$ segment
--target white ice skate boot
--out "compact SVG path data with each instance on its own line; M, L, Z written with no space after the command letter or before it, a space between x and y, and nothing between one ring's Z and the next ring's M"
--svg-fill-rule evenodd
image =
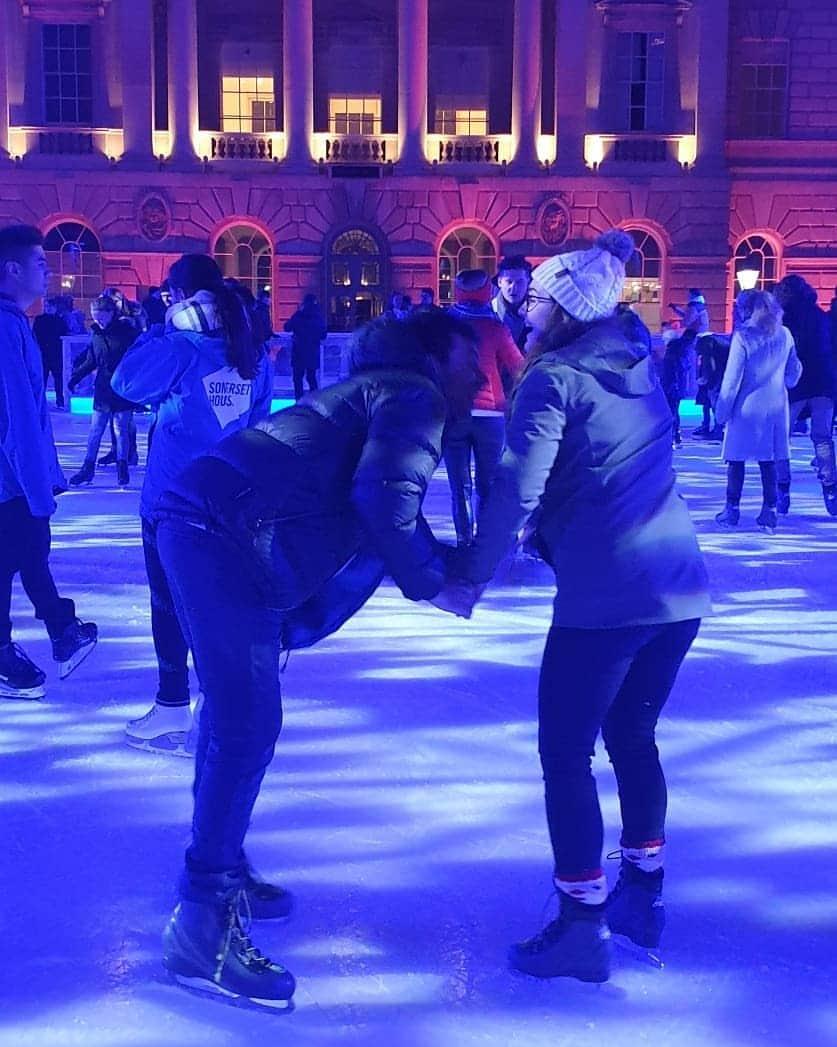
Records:
M189 706L168 706L155 703L149 711L142 717L129 721L126 727L126 741L132 747L146 751L188 757L193 754L188 751L187 743L193 722L192 712Z

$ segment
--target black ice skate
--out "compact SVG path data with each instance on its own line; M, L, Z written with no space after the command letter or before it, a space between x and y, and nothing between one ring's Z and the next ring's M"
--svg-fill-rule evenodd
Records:
M227 890L208 902L180 901L163 935L163 964L180 984L212 993L248 1000L256 1005L276 1009L291 1009L296 980L289 971L264 956L249 941L239 908L247 904L242 890Z
M96 465L95 460L87 459L83 464L81 469L69 479L69 485L73 487L91 483L94 477Z
M779 484L777 494L777 513L781 515L788 515L790 507L790 489L788 485Z
M607 901L607 917L609 926L619 945L624 945L620 938L626 938L635 948L636 954L660 969L663 965L659 951L660 942L665 923L665 911L662 899L663 871L645 872L623 857L617 882Z
M830 485L824 484L822 486L823 498L826 510L830 516L837 517L837 485L833 484Z
M757 519L757 524L760 530L768 534L774 534L777 526L777 510L775 506L763 505L760 513Z
M605 918L606 905L585 905L559 890L560 914L537 935L511 947L508 956L510 967L538 978L572 977L584 982L601 983L609 979L611 955L610 935Z
M130 482L130 478L128 464L127 460L117 460L117 482L119 487L127 487Z
M251 865L247 862L244 875L244 887L251 918L255 920L284 920L289 917L293 909L293 895L283 888L265 881L258 875Z
M37 699L44 697L45 692L44 685L45 673L32 662L19 645L11 642L0 647L0 698Z
M59 679L64 679L72 673L92 652L97 642L98 630L95 623L85 623L76 617L65 629L59 638L52 640L53 657L59 666Z
M116 455L113 449L98 459L98 465L104 467L112 465L116 463Z
M738 525L740 517L740 512L738 506L732 503L727 502L723 511L719 513L715 516L716 523L725 528L732 528Z

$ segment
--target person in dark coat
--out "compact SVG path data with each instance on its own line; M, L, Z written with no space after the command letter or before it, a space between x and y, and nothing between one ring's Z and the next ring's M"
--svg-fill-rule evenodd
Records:
M302 305L284 325L284 330L293 335L291 357L295 399L299 400L303 394L303 377L308 383L309 390L316 390L318 386L317 372L320 366L320 346L327 333L327 326L315 294L305 294Z
M44 300L44 311L33 321L33 334L40 348L43 362L45 386L51 374L54 382L56 408L63 410L65 406L63 370L63 348L62 337L69 334L69 328L63 317L59 314L55 300L50 298Z
M811 412L811 440L813 444L818 477L821 483L824 503L830 516L837 516L837 469L832 431L834 416L834 399L837 388L829 318L817 304L817 291L799 275L790 274L776 285L775 295L784 312L784 324L791 333L802 368L802 377L789 393L791 433L805 408ZM789 511L791 478L789 458L777 461L779 512L785 513Z
M164 937L164 964L181 981L282 1007L294 993L294 977L253 950L239 919L242 894L253 917L287 914L287 892L263 883L257 891L242 847L249 819L283 722L278 669L282 652L308 646L336 630L367 601L387 574L408 599L436 601L445 581L446 549L436 541L421 512L424 493L441 456L441 437L446 415L467 409L483 381L471 327L441 313L421 313L403 323L379 319L360 331L353 352L350 378L227 438L182 471L158 503L155 515L160 556L205 695L196 754L192 835L180 884L180 901Z
M85 458L81 470L69 479L70 486L77 486L91 482L95 474L96 460L102 437L110 421L113 420L116 442L118 486L126 487L130 481L128 465L130 450L130 431L134 404L120 397L111 387L111 378L129 347L137 340L137 330L133 325L118 316L117 309L111 297L103 295L91 302L91 344L77 361L67 388L72 392L83 378L95 372L93 411Z
M647 328L617 309L634 244L626 233L614 229L600 236L590 249L557 255L533 269L527 318L534 331L526 366L512 399L504 454L478 521L476 540L454 570L472 589L448 585L444 598L466 615L527 522L537 513L535 538L556 575L557 594L539 678L539 748L560 915L539 934L512 947L509 961L514 968L541 977L570 976L597 983L608 979L610 967L608 926L646 948L657 947L663 923L662 893L666 789L655 740L656 725L703 615L709 611L708 579L688 510L676 489L672 461L670 412L654 371ZM622 819L620 879L609 898L602 865L603 825L590 761L600 730L616 775Z

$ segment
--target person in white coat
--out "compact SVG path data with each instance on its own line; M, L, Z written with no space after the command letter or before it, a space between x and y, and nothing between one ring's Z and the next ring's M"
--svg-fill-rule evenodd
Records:
M782 324L782 311L775 297L768 291L744 291L735 302L735 330L716 408L717 424L726 426L722 454L727 464L727 488L725 509L714 518L723 527L736 527L740 517L739 507L747 459L759 461L764 502L756 523L771 534L777 525L777 484L776 461L789 458L789 410L787 389L795 387L803 372L791 334Z

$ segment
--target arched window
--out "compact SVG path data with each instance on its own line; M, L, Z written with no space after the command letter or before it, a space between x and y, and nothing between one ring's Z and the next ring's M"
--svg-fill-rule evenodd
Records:
M75 308L82 310L86 316L89 302L100 294L103 288L101 248L99 240L90 228L79 222L65 221L54 226L45 234L44 249L52 274L56 293L73 297Z
M440 247L439 266L438 303L443 306L452 303L454 299L453 291L455 279L459 272L469 269L483 269L493 276L496 268L496 253L493 245L488 236L477 228L469 227L462 227L454 230L446 236Z
M779 258L776 250L772 243L761 235L753 234L742 240L735 249L734 260L735 272L739 267L739 263L758 261L760 273L756 287L761 290L772 291L778 281Z
M642 229L625 229L633 239L637 250L626 266L626 279L623 295L623 301L627 302L651 330L656 331L660 329L661 321L661 299L663 254L659 243L653 235Z
M332 242L327 259L328 315L328 326L333 331L349 331L380 314L384 306L384 274L383 257L378 243L373 235L364 230L355 228L340 233Z
M235 225L225 230L216 241L214 249L214 257L224 276L233 278L243 283L255 297L260 290L270 289L271 283L272 253L270 243L263 233L249 225Z

